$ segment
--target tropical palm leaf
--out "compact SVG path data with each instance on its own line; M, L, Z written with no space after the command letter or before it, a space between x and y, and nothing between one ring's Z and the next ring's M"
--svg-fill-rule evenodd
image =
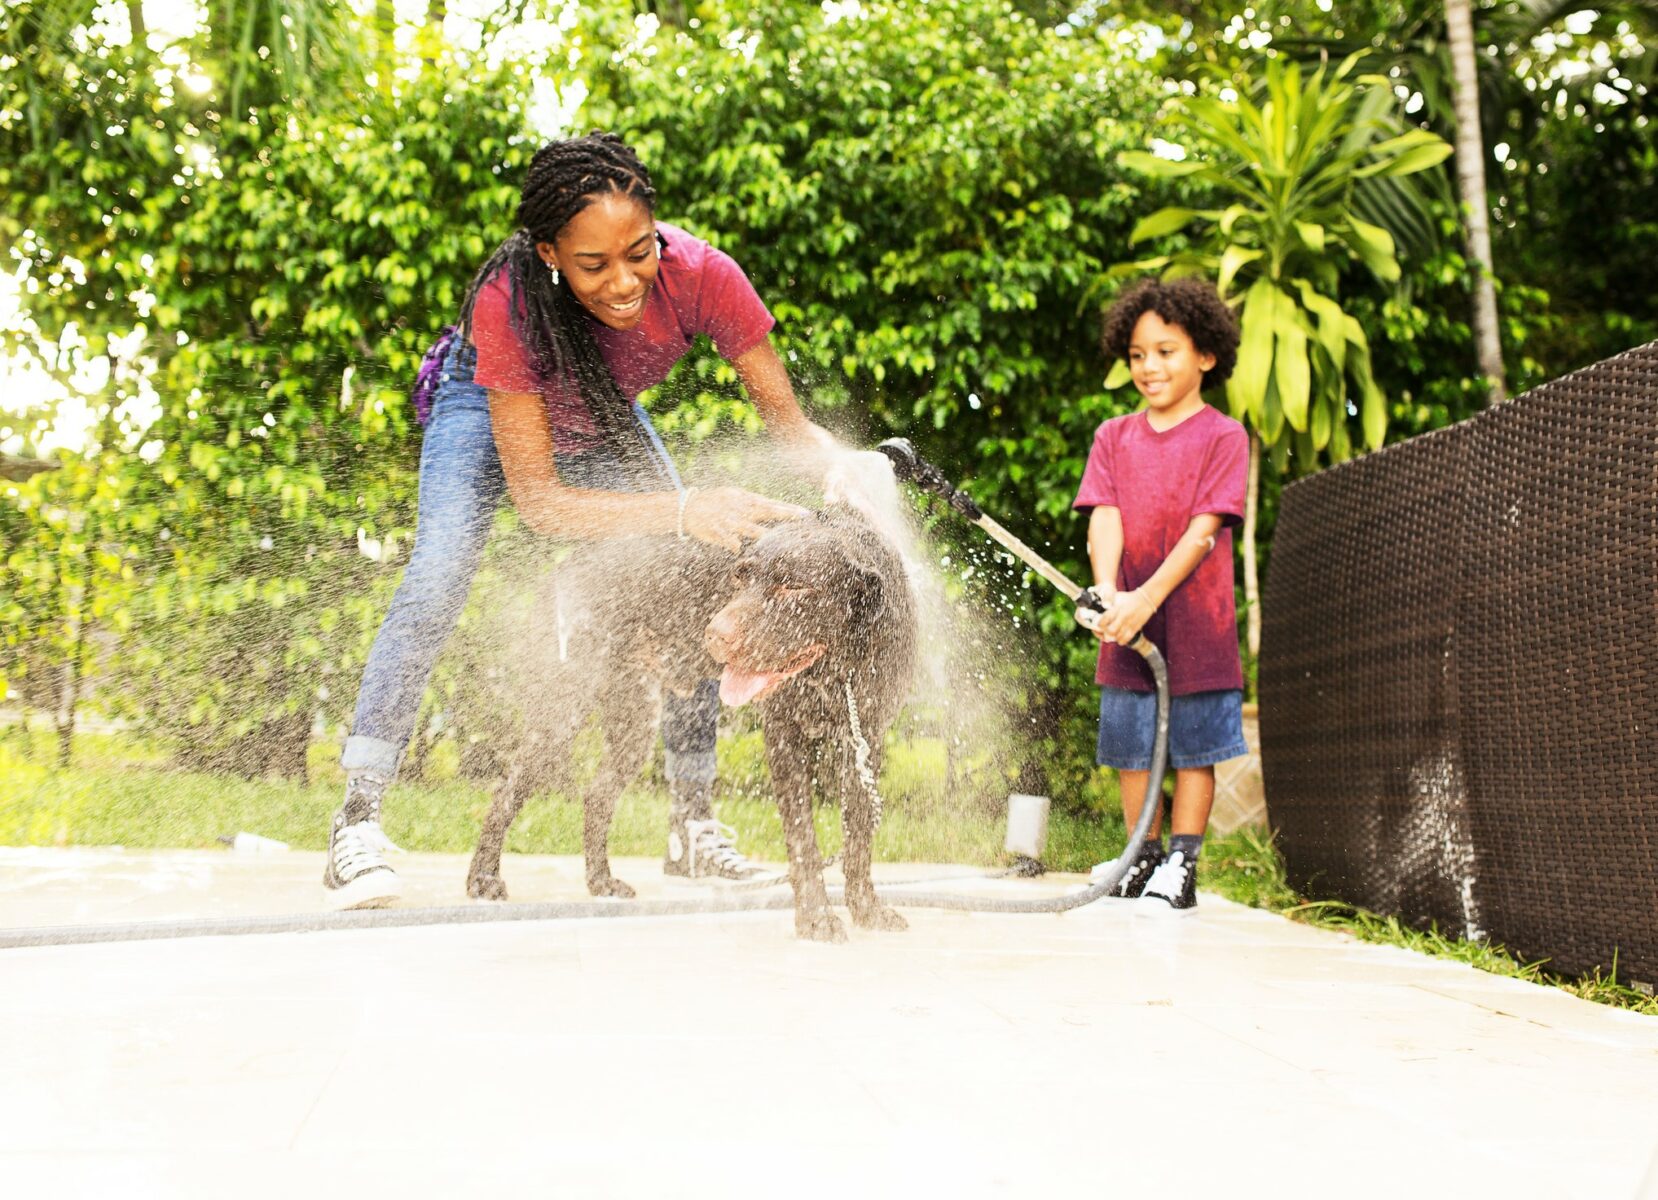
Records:
M1240 347L1226 393L1232 415L1250 425L1281 471L1293 459L1300 470L1312 469L1321 456L1340 461L1352 452L1347 396L1356 392L1359 435L1373 449L1385 437L1387 404L1371 376L1368 340L1338 299L1343 263L1360 262L1382 283L1398 283L1400 246L1436 247L1433 207L1449 188L1442 165L1452 150L1443 139L1402 119L1389 79L1357 73L1362 57L1349 57L1338 66L1305 70L1288 60L1267 60L1255 84L1239 86L1232 101L1206 95L1176 102L1169 119L1183 133L1189 157L1177 169L1198 191L1229 193L1236 201L1219 210L1166 207L1143 218L1132 233L1135 243L1181 232L1190 245L1164 256L1115 267L1108 275L1158 269L1167 277L1203 271L1240 310ZM1137 153L1123 156L1123 164L1165 177L1174 173L1167 161Z

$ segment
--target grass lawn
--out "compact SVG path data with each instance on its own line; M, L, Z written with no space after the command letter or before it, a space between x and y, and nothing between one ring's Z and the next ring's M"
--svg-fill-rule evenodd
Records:
M339 801L342 783L333 745L313 745L309 786L274 780L255 781L171 770L162 751L124 735L79 734L73 767L56 769L50 734L37 730L26 747L15 728L0 740L0 845L211 848L219 836L245 830L312 850L325 849L328 821ZM1658 999L1617 981L1615 972L1582 978L1564 977L1509 955L1501 946L1455 938L1335 901L1301 897L1288 885L1282 860L1266 834L1246 830L1207 840L1199 866L1199 885L1228 899L1352 936L1469 963L1484 970L1560 987L1584 998L1658 1016ZM925 739L890 744L881 783L886 815L875 848L878 862L950 862L986 867L1007 865L1001 804L945 793L942 747ZM385 815L388 836L409 850L467 853L474 849L489 796L477 783L454 777L453 763L436 751L425 781L399 784ZM722 738L717 802L721 819L738 831L739 844L754 857L779 863L785 858L780 819L765 787L758 734ZM1045 862L1052 870L1081 871L1120 852L1126 838L1110 774L1101 771L1088 816L1053 813ZM610 850L617 857L661 854L668 800L659 780L646 775L618 803ZM528 803L509 835L509 852L579 855L581 810L567 798L547 796ZM826 855L838 851L842 840L837 813L826 807L817 810L818 840Z
M26 755L15 734L0 745L0 845L119 845L135 848L211 848L219 836L246 830L304 849L322 850L343 784L335 746L313 745L310 785L171 770L162 751L122 735L77 735L74 766L57 770L48 733L37 731ZM886 808L875 851L880 862L939 861L985 866L1003 865L1004 818L999 804L944 794L942 749L928 738L890 746L881 785ZM409 850L468 853L474 849L490 796L477 782L458 778L439 747L423 781L398 784L387 805L384 828L392 839ZM758 733L722 739L719 749L721 776L716 798L721 819L736 829L745 853L777 863L786 858L780 820L765 784ZM619 802L609 845L614 856L661 854L669 802L661 781L647 773ZM529 802L508 835L509 852L580 855L581 809L570 799L550 794ZM1083 870L1120 850L1125 838L1120 817L1080 819L1056 813L1050 825L1049 866L1060 870ZM826 855L838 851L841 841L838 812L826 806L816 812L820 845ZM1096 801L1105 812L1116 809L1115 791L1105 779Z

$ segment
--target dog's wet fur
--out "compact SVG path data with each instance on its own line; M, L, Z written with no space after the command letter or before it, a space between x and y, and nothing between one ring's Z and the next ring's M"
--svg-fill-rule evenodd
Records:
M718 676L727 703L758 703L769 767L787 845L798 936L821 941L845 941L846 929L830 909L812 819L815 792L842 805L847 908L859 928L903 930L904 918L878 900L870 874L878 802L860 771L847 690L849 683L871 779L879 776L884 734L907 697L915 666L916 610L904 570L894 549L854 511L838 507L774 527L737 556L699 542L667 538L623 539L584 545L561 563L536 607L537 625L522 639L510 673L526 718L495 794L466 883L473 898L506 899L499 863L506 833L527 798L552 787L571 794L571 743L596 710L604 749L597 774L585 791L583 840L587 885L593 896L632 898L634 890L610 873L607 840L617 798L646 763L654 742L664 688L686 695L702 680Z

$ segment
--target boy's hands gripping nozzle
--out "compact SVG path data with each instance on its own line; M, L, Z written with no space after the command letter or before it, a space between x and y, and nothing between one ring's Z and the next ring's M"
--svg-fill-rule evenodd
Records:
M1076 598L1074 615L1078 625L1097 635L1100 624L1110 606L1093 586L1083 589Z

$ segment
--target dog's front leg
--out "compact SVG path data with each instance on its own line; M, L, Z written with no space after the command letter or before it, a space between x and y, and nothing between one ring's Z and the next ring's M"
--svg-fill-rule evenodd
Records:
M767 759L780 813L789 857L791 883L795 896L796 933L801 938L829 942L844 942L847 936L843 923L831 912L822 876L822 864L812 820L811 746L793 723L778 717L768 717L764 727Z
M846 901L855 925L864 929L899 931L907 929L907 922L899 913L879 900L872 883L873 840L876 830L876 799L872 792L872 780L878 779L881 765L881 747L879 742L871 746L866 764L868 779L858 767L855 751L845 740L839 744L837 779L845 829L844 870L846 878Z
M656 684L629 672L620 683L608 684L600 700L600 720L603 726L604 746L599 770L584 799L583 844L587 886L591 895L630 899L637 894L632 887L611 875L608 857L608 837L618 797L644 766L652 745L660 703Z
M466 883L468 896L477 899L505 901L508 893L500 873L501 857L507 833L530 792L522 780L524 753L522 746L510 763L506 774L495 786L491 807L485 818L479 844L471 863Z

